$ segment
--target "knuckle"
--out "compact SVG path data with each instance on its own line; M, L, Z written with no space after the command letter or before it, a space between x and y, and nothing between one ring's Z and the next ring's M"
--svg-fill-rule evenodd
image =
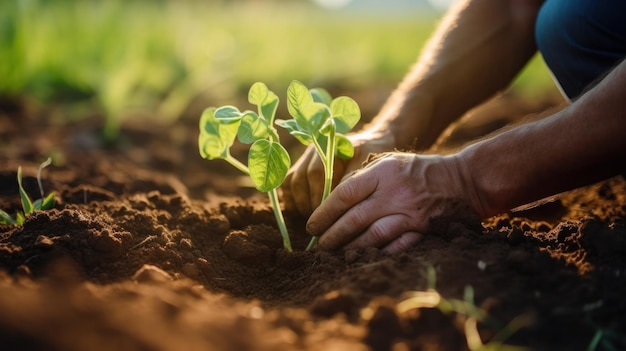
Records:
M401 235L400 237L396 239L396 249L403 251L406 250L412 246L412 241L407 238L407 235Z
M363 211L357 210L359 211L353 211L349 217L347 218L348 220L346 224L351 228L347 228L345 229L355 228L353 227L360 228L364 227L368 220L368 218L367 214Z
M306 171L301 168L297 168L294 172L290 179L290 185L292 192L296 192L303 187L308 186L308 179L306 173Z
M394 241L394 250L399 251L405 251L413 247L418 242L420 237L419 234L415 233L405 233L401 235Z
M368 233L371 237L373 242L378 244L386 242L388 234L385 226L381 225L380 222L375 222L369 227L368 232Z
M309 200L308 185L306 185L306 179L300 181L295 178L290 185L290 189L288 193L288 196L297 209L299 213L304 214L310 214Z
M353 199L358 198L358 188L355 182L349 180L340 184L335 190L337 194L338 199L343 203L351 203Z
M320 178L323 177L323 168L319 162L318 162L312 161L307 168L306 172L308 177L312 179Z

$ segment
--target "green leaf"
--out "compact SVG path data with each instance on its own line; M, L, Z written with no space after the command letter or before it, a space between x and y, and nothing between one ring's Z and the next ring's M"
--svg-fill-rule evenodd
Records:
M16 219L15 221L17 225L22 225L25 221L25 215L20 212L17 212L16 215Z
M291 135L295 137L298 141L304 145L308 145L312 143L312 137L308 133L300 131L295 130L290 132Z
M351 159L354 155L354 147L351 141L345 136L341 134L336 134L336 155L343 159Z
M357 124L361 117L360 109L357 103L351 98L343 96L344 97L339 97L332 101L330 108L333 119L335 119L337 133L347 133Z
M256 82L250 87L248 95L248 101L254 105L261 106L264 102L268 96L269 90L265 84L261 82Z
M269 90L267 97L263 103L260 107L260 112L264 118L268 121L268 125L272 125L279 103L279 99L277 95L270 91Z
M294 119L286 120L278 119L275 123L279 126L285 129L301 143L305 145L309 145L312 141L310 134L305 131L301 129L300 125Z
M331 114L329 108L322 103L314 102L302 107L300 110L305 119L306 119L307 123L304 127L310 134L314 135L320 132L320 130L323 125L329 118Z
M260 139L266 139L269 135L269 131L268 124L265 118L259 116L255 113L251 111L247 111L241 120L241 124L238 130L237 137L241 142L246 144L250 144Z
M284 147L278 143L266 139L262 139L255 142L250 148L248 160L248 166L250 171L250 175L255 186L259 191L266 192L273 190L282 184L287 174L291 162L288 154Z
M7 224L16 225L17 223L9 214L2 210L0 210L0 224Z
M320 102L315 102L309 90L301 83L293 80L288 89L288 109L290 114L297 122L301 126L301 130L309 132L309 134L314 135L318 133L320 128L323 124L330 116L330 111L328 106Z
M234 106L227 105L216 109L214 113L215 118L221 122L226 124L239 122L238 121L242 118L243 114Z
M33 211L33 206L31 201L28 195L24 189L22 183L22 173L21 166L18 167L17 178L18 184L21 201L22 205L25 215L30 215Z
M290 132L293 130L301 130L299 124L294 119L286 120L280 119L276 119L275 124L285 129Z
M330 106L330 105L332 101L332 96L325 89L319 88L314 88L310 90L310 92L314 101L317 102L322 103L328 106Z
M336 133L335 136L335 156L339 157L343 159L351 159L354 155L354 147L349 139L344 135ZM328 136L323 134L319 134L316 138L317 143L319 144L322 150L326 151L327 148Z
M270 91L265 84L260 82L255 82L252 86L249 91L248 96L248 101L258 107L259 114L265 118L268 122L268 125L272 125L277 109L279 103L279 99L277 95Z
M320 133L315 136L315 139L320 147L324 152L324 154L326 154L327 146L328 136L321 133Z
M294 80L290 84L287 91L287 102L289 114L304 127L308 124L306 117L302 114L301 109L306 106L314 102L313 98L311 94L304 84L298 81Z
M334 129L336 131L335 119L331 118L325 121L323 125L319 128L319 132L325 135L329 136Z
M33 206L34 210L46 210L51 209L54 205L54 193L50 193L47 197L38 199L37 200L33 202Z
M47 210L53 208L55 203L54 193L50 193L45 199L44 197L41 207L42 210Z
M220 122L215 116L216 109L212 107L204 110L200 120L200 131L198 143L199 147L199 152L202 157L210 160L213 159L219 159L227 157L230 148L234 142L240 123L240 119L238 122L225 124Z

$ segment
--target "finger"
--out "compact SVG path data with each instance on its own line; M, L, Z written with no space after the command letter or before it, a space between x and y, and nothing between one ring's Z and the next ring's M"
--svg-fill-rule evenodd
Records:
M375 246L379 247L393 240L395 236L385 237L387 220L378 221L393 214L392 210L379 204L381 203L373 197L368 198L350 209L334 223L321 235L319 244L322 249L330 250L334 250L339 248L354 241L356 243L346 248L367 247ZM405 230L394 229L388 234L398 233ZM364 233L365 235L359 236Z
M294 169L294 174L290 184L289 183L290 192L296 207L299 212L304 215L308 215L312 210L310 206L309 196L309 187L308 180L306 174L306 169L303 167L298 167Z
M293 167L293 174L291 178L291 182L289 185L290 194L296 207L301 214L306 215L310 214L312 210L310 198L311 198L310 192L309 181L307 174L307 170L311 157L310 153L305 153Z
M397 238L383 248L382 250L384 253L393 254L405 251L415 246L418 242L422 240L423 234L416 232L407 232L402 234Z
M357 225L360 227L355 230L361 231L369 225L367 218L369 211L379 212L380 207L365 203L355 209L353 207L373 194L378 185L378 180L372 172L365 172L356 174L344 182L339 184L330 194L326 201L319 206L311 215L307 223L306 229L309 234L316 236L320 236L333 226L333 232L338 232L346 228L352 232L355 228L349 228L350 225ZM342 217L350 209L350 215Z
M293 177L294 170L290 169L283 183L280 188L281 192L281 199L283 202L286 209L297 209L291 188L291 185Z
M309 207L310 211L318 207L321 201L323 192L324 174L324 168L322 162L316 154L312 159L308 166L307 173L309 197Z
M402 214L393 214L382 217L374 222L362 232L362 234L344 247L347 249L352 249L370 247L382 247L389 244L396 239L403 233L410 229L410 223L406 216Z

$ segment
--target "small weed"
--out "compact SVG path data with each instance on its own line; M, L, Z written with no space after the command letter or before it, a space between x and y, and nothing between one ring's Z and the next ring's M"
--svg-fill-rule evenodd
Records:
M601 328L597 328L595 333L586 349L588 351L593 351L597 350L600 345L603 349L611 351L617 351L618 348L614 342L618 339L618 334L613 331L607 329Z
M505 326L493 337L491 341L485 344L482 340L478 331L478 322L497 328L497 322L482 309L475 305L474 300L474 292L471 286L466 286L463 300L455 299L447 299L441 296L434 288L435 282L435 271L432 266L427 269L428 289L425 291L417 291L408 293L405 299L399 302L396 307L397 313L404 313L413 309L426 308L437 308L445 313L456 313L465 317L464 327L464 331L468 348L472 351L488 351L492 350L509 351L516 351L527 350L527 348L503 344L505 340L518 330L530 324L531 321L529 317L525 315L520 316L512 320Z
M52 160L49 158L39 166L37 177L41 198L34 201L29 197L22 185L22 170L20 165L18 168L17 175L17 179L23 212L17 212L15 218L11 217L7 212L0 210L0 224L4 224L19 225L23 224L26 218L35 211L51 209L54 205L54 193L51 193L46 196L44 194L41 178L42 169L51 164Z

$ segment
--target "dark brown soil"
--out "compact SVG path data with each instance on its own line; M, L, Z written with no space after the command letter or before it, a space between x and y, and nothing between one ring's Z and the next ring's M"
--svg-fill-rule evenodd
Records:
M55 191L56 208L31 215L22 226L0 225L0 350L467 350L473 318L480 319L477 330L483 343L519 345L538 350L626 350L626 182L620 177L564 194L561 198L534 209L497 216L471 228L450 222L442 233L425 237L419 246L403 254L388 256L373 248L343 252L302 251L309 239L304 232L305 220L292 213L285 214L297 252L284 251L268 201L251 188L248 181L219 161L204 161L197 154L195 113L169 127L151 121L127 123L116 145L104 145L99 138L100 119L96 116L73 122L57 122L60 109L35 110L22 102L6 101L0 104L0 208L14 214L20 207L15 171L22 165L25 187L32 197L40 197L36 179L37 166L50 154L56 155L57 163L42 172L45 192ZM426 291L433 288L455 309L422 304L407 309L400 305L413 291ZM490 116L488 125L503 125L509 116ZM510 113L530 112L517 108Z

